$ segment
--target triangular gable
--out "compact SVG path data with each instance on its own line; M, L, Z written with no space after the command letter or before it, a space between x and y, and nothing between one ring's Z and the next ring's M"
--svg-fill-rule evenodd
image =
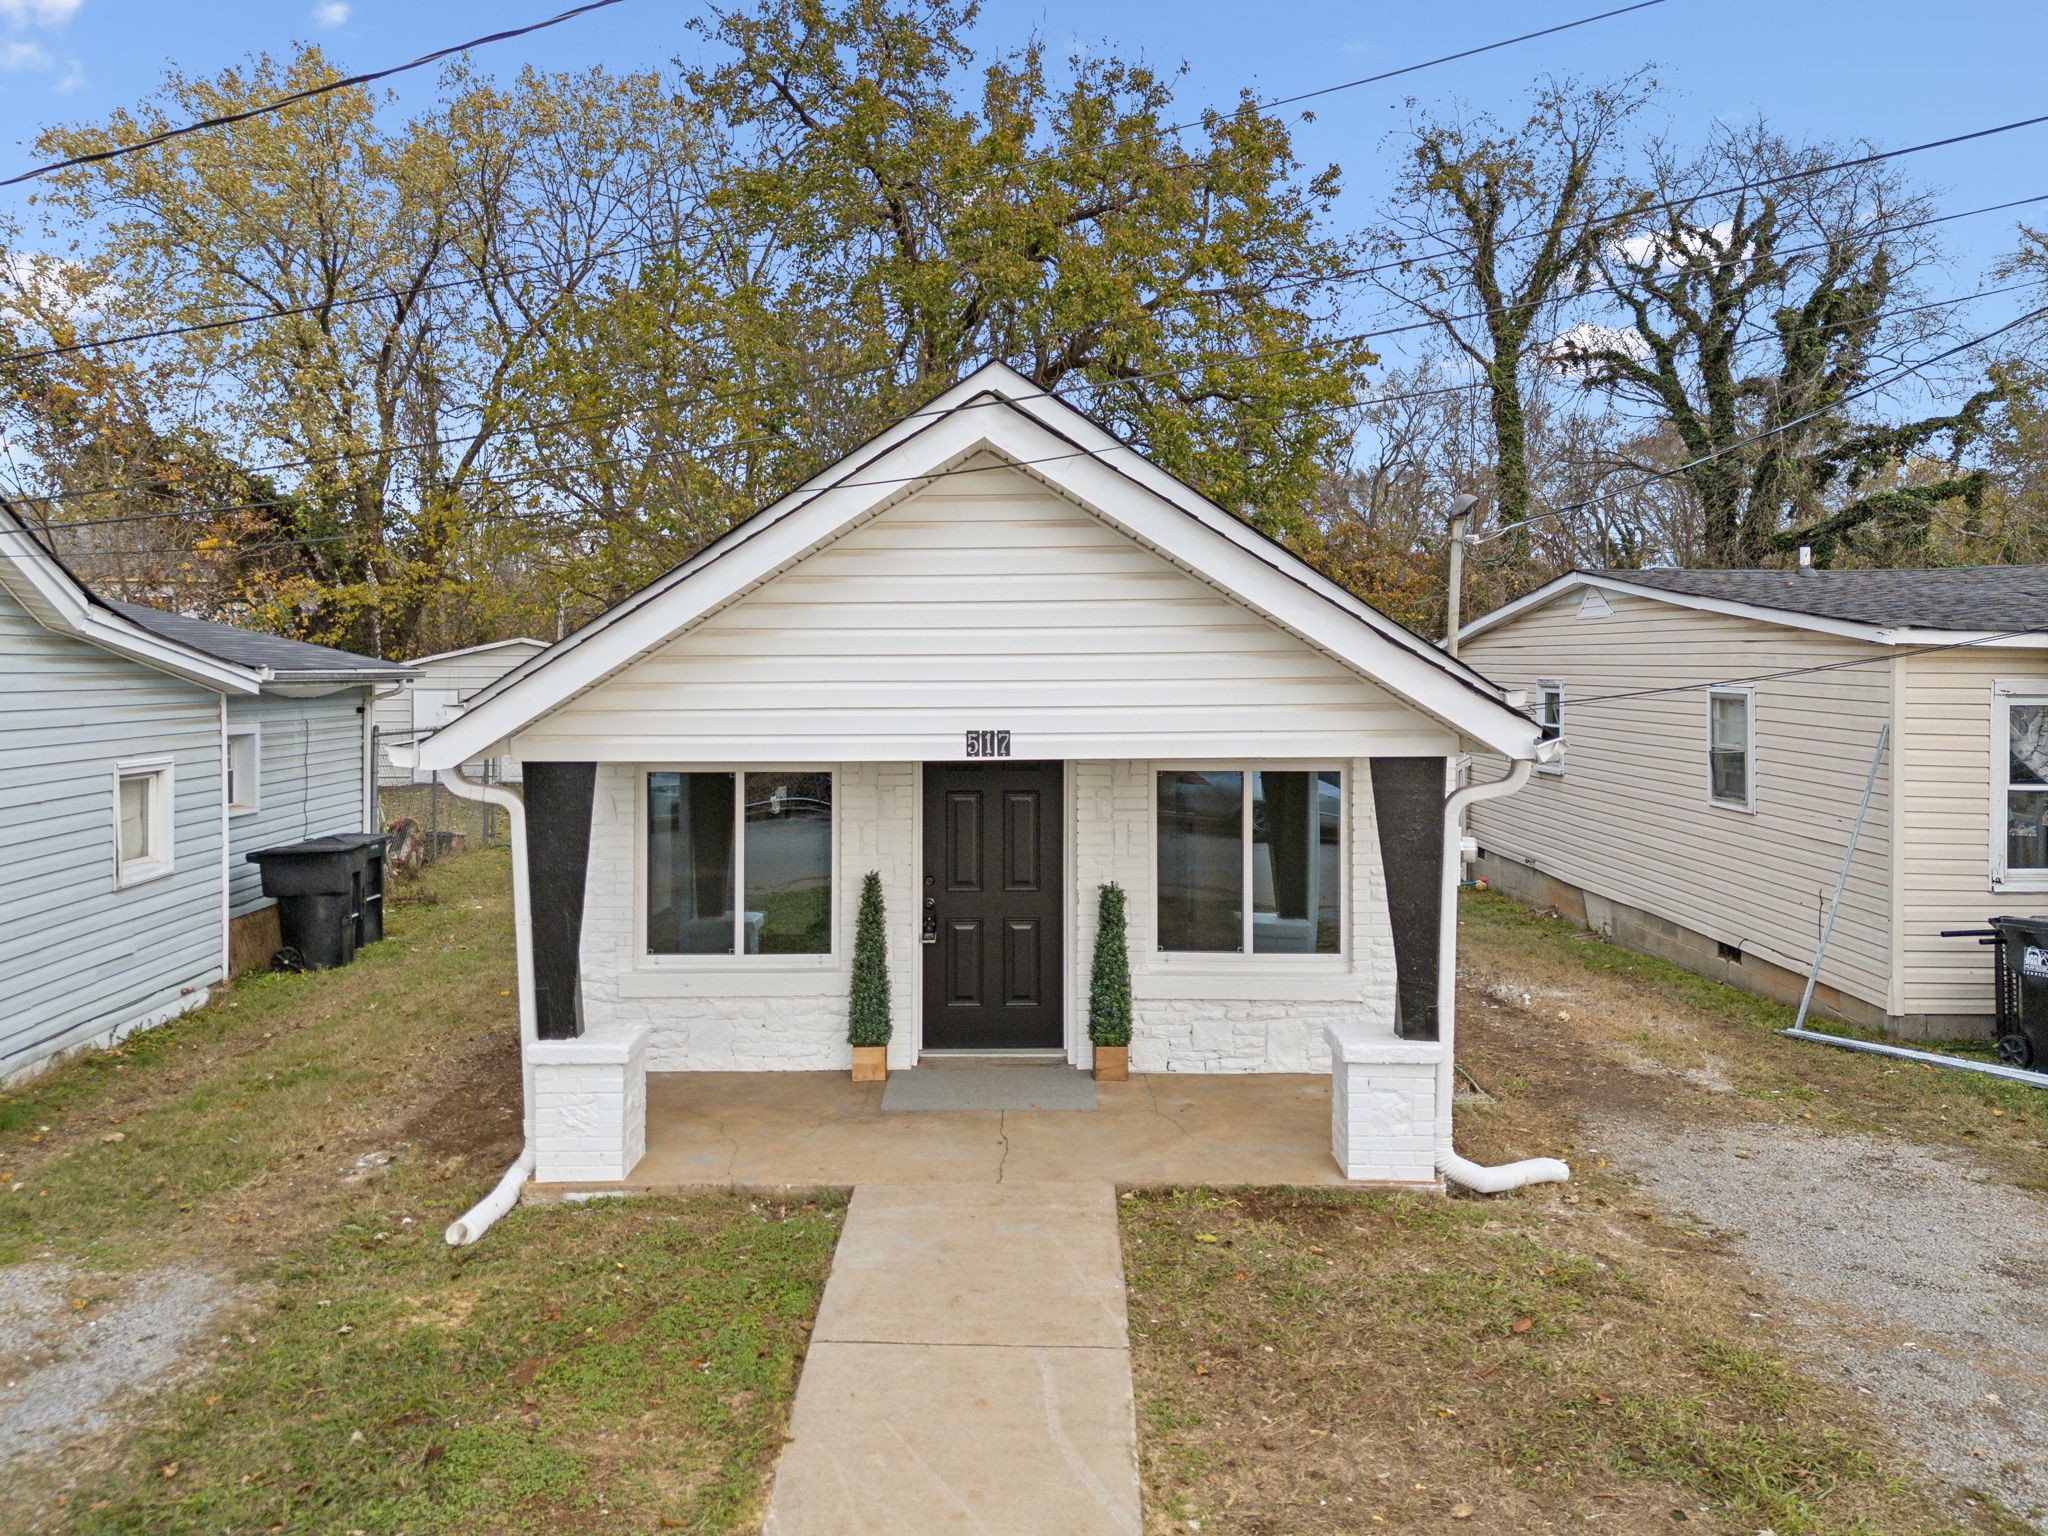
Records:
M456 766L609 677L916 488L985 452L1021 468L1131 537L1316 648L1340 660L1460 735L1517 760L1535 756L1537 729L1486 680L1394 623L1121 444L1097 424L1004 366L992 364L643 590L475 696L461 716L418 746L417 765L433 769Z

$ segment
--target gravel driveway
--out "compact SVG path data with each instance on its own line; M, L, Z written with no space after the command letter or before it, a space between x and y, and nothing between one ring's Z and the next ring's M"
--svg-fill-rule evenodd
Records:
M1881 1415L1937 1475L1964 1489L1983 1490L2038 1525L2048 1513L2048 1204L1913 1142L1872 1137L1631 1118L1607 1118L1589 1126L1591 1145L1661 1202L1735 1238L1746 1260L1789 1301L1803 1344L1881 1405Z

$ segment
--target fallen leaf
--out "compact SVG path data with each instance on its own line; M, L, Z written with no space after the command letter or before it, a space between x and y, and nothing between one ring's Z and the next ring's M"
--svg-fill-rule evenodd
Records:
M100 1139L103 1144L121 1143L125 1141L125 1133L115 1131L103 1135Z
M1211 1244L1217 1243L1219 1240L1215 1235L1203 1233L1199 1233L1194 1236L1194 1241L1198 1243Z
M1511 1325L1511 1331L1516 1334L1526 1333L1533 1327L1533 1320L1527 1316L1516 1318Z
M1473 1507L1468 1504L1457 1504L1450 1510L1450 1517L1456 1520L1465 1520L1471 1518L1474 1512Z

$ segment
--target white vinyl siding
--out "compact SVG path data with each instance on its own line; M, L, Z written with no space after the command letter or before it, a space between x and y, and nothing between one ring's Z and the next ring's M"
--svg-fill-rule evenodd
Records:
M1535 780L1519 794L1473 807L1471 829L1481 846L1594 894L1633 906L1778 965L1802 971L1809 965L1879 734L1892 710L1890 653L1859 641L1606 593L1607 616L1581 617L1582 593L1570 593L1465 641L1462 657L1504 687L1535 690L1540 678L1561 682L1569 702L1564 731L1567 773ZM1852 996L1885 1008L1891 971L1890 768L1879 777L1821 980ZM1748 795L1752 816L1731 815L1711 801L1707 684L1833 662L1868 663L1754 684ZM1982 727L1974 739L1982 795Z
M530 726L511 743L519 758L605 761L922 760L963 758L965 729L1010 730L1016 759L1213 755L1340 759L1371 754L1444 755L1457 749L1449 730L1015 468L952 477L914 492Z
M1990 954L1970 939L1943 939L1940 930L1979 926L1992 914L2048 914L2048 893L1994 885L1995 850L2005 830L1993 817L2009 748L1996 715L1998 688L2048 697L2048 657L2036 650L1974 648L1900 657L1901 693L1896 731L1903 788L1900 811L1899 1012L1918 1015L1986 1015L1994 1010Z
M229 734L255 729L261 745L257 777L262 788L258 808L246 814L230 816L230 911L237 916L265 905L259 868L247 861L247 853L314 837L365 830L365 780L362 708L369 690L352 688L306 699L272 694L228 700Z
M57 1051L168 1011L218 980L222 954L220 696L40 626L6 593L0 590L0 655L7 659L7 687L0 701L0 839L7 853L0 861L0 1077L20 1070ZM170 873L143 883L122 885L116 875L116 764L169 759Z

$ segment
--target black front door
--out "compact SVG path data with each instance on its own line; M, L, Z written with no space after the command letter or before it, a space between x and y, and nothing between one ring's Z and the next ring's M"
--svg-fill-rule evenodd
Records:
M1063 776L1061 763L927 766L924 775L924 1046L929 1049L1042 1049L1062 1047L1062 962L1061 831Z

